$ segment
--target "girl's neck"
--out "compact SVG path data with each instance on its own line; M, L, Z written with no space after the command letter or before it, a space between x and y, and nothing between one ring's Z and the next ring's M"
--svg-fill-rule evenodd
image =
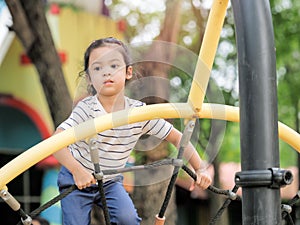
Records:
M117 96L97 96L98 99L102 106L108 114L109 113L110 113L118 111L125 109L125 100L124 95L119 95Z

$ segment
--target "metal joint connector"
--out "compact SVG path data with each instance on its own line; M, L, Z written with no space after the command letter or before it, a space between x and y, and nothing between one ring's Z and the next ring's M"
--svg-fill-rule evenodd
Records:
M237 194L236 193L232 191L228 191L228 198L231 200L236 200L237 198Z
M237 172L235 175L235 182L237 186L246 187L257 187L264 186L272 188L279 188L286 185L291 184L293 180L293 176L291 172L291 171L278 168L269 168L271 169L263 170L253 170Z
M292 207L291 206L286 204L282 204L281 207L281 211L284 212L288 213L289 215L292 211Z
M94 176L97 181L99 181L103 179L104 175L104 173L100 171L101 172L95 173L93 173Z
M272 174L272 178L273 182L272 183L271 188L279 188L284 186L287 185L291 184L293 180L293 176L292 172L288 170L284 170L279 168L271 168L268 170L271 170Z
M172 159L172 164L173 166L182 167L184 164L182 159Z
M22 219L21 217L21 220L23 224L24 225L31 225L32 223L32 218L30 217L25 218L27 219Z
M6 190L5 191L4 189L0 191L0 196L14 211L18 211L20 208L21 207L19 202Z

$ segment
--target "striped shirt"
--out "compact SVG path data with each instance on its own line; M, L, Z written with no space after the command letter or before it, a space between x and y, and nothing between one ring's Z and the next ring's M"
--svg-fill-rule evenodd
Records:
M173 126L170 123L163 119L154 119L156 120L151 120L125 125L107 130L97 134L96 138L100 164L100 168L103 170L108 169L115 169L124 168L132 150L141 136L145 134L149 135L153 135L161 140L165 139L170 132ZM89 96L79 102L74 108L69 118L59 125L59 128L64 129L64 130L77 125L87 120L107 114L107 113L99 101L96 96ZM94 166L91 160L90 155L89 145L84 139L68 146L70 151L76 160L80 162L80 164L88 170L92 172L94 171ZM125 97L125 110L134 107L139 107L145 105L145 103ZM109 175L105 177L105 181L112 178L117 175Z

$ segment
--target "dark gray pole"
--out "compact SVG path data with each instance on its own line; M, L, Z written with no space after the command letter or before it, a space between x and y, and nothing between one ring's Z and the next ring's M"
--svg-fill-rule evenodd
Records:
M269 2L268 0L232 0L232 4L234 12L238 53L239 75L240 111L241 160L242 170L236 181L242 178L244 182L242 186L242 200L243 225L281 225L281 216L280 209L281 205L280 188L276 187L271 188L269 183L272 183L272 172L269 168L279 167L279 162L277 100L276 75L276 65L274 39L272 21Z

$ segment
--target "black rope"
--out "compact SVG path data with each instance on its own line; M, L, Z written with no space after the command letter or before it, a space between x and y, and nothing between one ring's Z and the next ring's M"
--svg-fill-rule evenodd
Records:
M290 214L287 214L286 219L288 225L294 225L293 219L292 218Z
M299 194L300 194L299 192L300 192L300 191L288 202L288 205L292 206L297 203L297 202L300 198Z
M180 167L181 166L175 166L173 172L172 176L169 183L166 193L165 198L162 205L158 215L159 218L164 218L164 215L171 197L172 192L175 185ZM180 160L183 158L183 155L185 148L188 144L190 140L191 136L193 132L194 126L194 120L190 120L188 124L187 124L180 141L180 146L178 152L177 159Z
M113 170L106 170L100 171L105 175L110 175L145 169L168 165L175 165L174 170L166 194L166 196L159 213L159 217L163 218L168 205L168 203L171 197L172 191L176 181L180 167L193 179L196 181L197 175L190 169L186 165L182 165L182 160L178 159L166 159L147 164L129 167ZM232 191L220 189L211 185L207 189L214 193L227 196L227 199L219 210L217 214L211 222L210 225L215 223L214 222L218 219L229 204L233 200L237 200L241 201L241 198L235 193L239 187L235 186ZM45 210L53 205L65 197L73 191L77 189L77 186L74 184L68 188L60 194L40 207L33 211L28 215L31 217L35 217ZM105 199L105 193L103 187L103 182L101 178L98 182L99 191L101 198L101 200ZM297 195L288 203L291 205L295 204L299 199L299 195ZM108 210L106 214L104 210L104 217L106 217L106 221L110 224ZM103 209L108 208L105 200L102 203ZM283 217L287 217L288 220L291 220L290 215L286 212L282 213L286 213ZM21 220L18 225L22 224ZM179 149L180 153L183 150ZM178 156L182 157L181 155Z
M103 185L103 179L104 175L101 170L99 162L99 155L97 145L97 141L93 138L89 140L89 144L91 160L93 162L95 173L94 175L97 180L99 192L103 210L105 221L106 225L110 225L110 219L108 207L107 205L105 193Z
M140 170L156 168L157 167L169 165L177 166L181 166L183 164L182 160L174 159L163 159L165 160L161 160L147 164L134 166L127 167L118 169L114 169L102 170L102 173L105 175L111 175L121 173L136 171Z
M77 186L74 184L65 190L60 194L49 201L43 205L33 211L28 215L31 217L35 217L40 214L40 213L56 203L65 197L73 191L77 189ZM17 225L21 225L22 223L22 221L19 221Z
M291 222L291 219L292 221L290 213L292 210L292 206L296 204L300 198L299 193L300 195L300 191L298 191L298 192L286 205L282 205L282 219L283 219L287 220L288 224L294 225L293 224L295 223ZM290 207L289 211L288 209L287 211L286 207Z
M195 180L197 179L197 175L185 165L181 165L183 164L182 160L176 159L166 159L160 160L155 162L143 165L133 166L119 169L111 170L102 170L103 175L111 175L119 173L123 173L133 171L153 168L161 166L170 165L175 165L177 168L172 177L169 186L170 186L167 191L166 198L163 205L163 210L160 218L162 218L164 214L171 196L172 192L171 188L175 185L177 175L180 167L186 172ZM39 215L43 211L50 207L65 197L73 191L77 189L77 186L74 184L68 188L60 194L40 207L28 214L32 217ZM223 190L210 185L207 189L217 194L221 194L232 198L232 193L228 190ZM101 179L100 182L98 181L99 192L101 196L101 199L103 199L104 193L103 187L101 187ZM103 208L107 208L106 202L102 202ZM236 196L236 200L240 200L240 196ZM18 224L19 225L23 224L20 221ZM100 188L99 186L100 183Z
M159 218L163 218L169 202L170 200L174 185L175 185L179 170L180 167L179 166L175 166L173 172L173 174L170 180L165 197L164 201L161 207L159 214L158 213Z
M37 209L35 210L31 213L30 212L30 216L34 217L40 214L40 213L56 203L57 202L59 201L68 195L72 192L77 189L77 186L75 184L71 186L65 190L59 195L54 198Z
M239 197L235 192L234 192L230 190L226 190L220 189L211 185L207 188L207 189L214 193L227 196L229 199L233 200L237 200L241 201L240 195ZM182 168L195 182L197 179L197 175L189 168L185 165L183 165Z
M103 180L98 180L98 184L99 192L100 193L102 206L105 220L106 224L109 225L111 224L110 221L109 213L107 204L106 199L106 198L103 186Z
M214 218L212 218L209 224L210 225L212 225L216 223L216 222L221 216L225 210L229 205L231 203L232 199L228 198L227 198L220 209L217 212ZM236 193L239 187L236 184L232 190L232 192Z
M20 208L20 209L16 211L20 216L22 220L26 220L27 219L29 215L26 214L22 208Z
M193 179L196 181L197 179L197 175L183 163L181 159L183 152L184 148L180 147L177 159L166 159L143 165L134 166L113 170L105 170L101 171L102 175L110 175L145 169L168 165L174 165L174 170L166 194L165 199L160 210L159 215L160 218L163 218L171 196L173 188L176 182L176 178L177 178L180 167ZM236 194L238 187L236 184L232 190L224 190L210 185L207 189L214 193L227 196L227 198L212 220L210 221L209 225L213 225L219 219L226 208L228 207L232 200L236 200L241 201L241 197ZM74 184L63 191L63 192L46 203L33 211L28 215L21 209L17 211L24 221L28 217L35 217L45 210L53 205L65 197L73 191L77 189L77 186ZM290 214L291 210L290 208L299 201L300 197L300 190L286 205L282 205L282 219L285 219L289 225L295 225ZM103 198L105 200L105 194L102 179L98 179L98 184L99 192L101 196L101 202ZM108 210L106 214L104 210L104 216L106 220L107 224L110 224ZM102 201L103 209L107 208L106 201ZM24 224L20 220L17 225Z
M232 191L227 190L223 190L210 185L207 189L217 194L219 194L226 195L227 197L226 201L224 202L222 206L218 211L215 216L210 222L209 225L213 225L219 219L226 208L228 207L232 200L241 200L241 199L236 193L238 189L238 186L235 185ZM197 179L197 175L185 165L182 166L182 167L184 171L188 173L196 182Z

